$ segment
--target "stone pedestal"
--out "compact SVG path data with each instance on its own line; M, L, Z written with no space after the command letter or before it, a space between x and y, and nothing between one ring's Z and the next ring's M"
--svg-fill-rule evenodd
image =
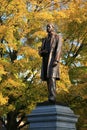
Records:
M35 110L34 109L30 115L28 115L28 121L30 122L29 129L30 130L76 130L76 125L75 127L78 118L69 107L65 106L57 105L48 105L43 106L37 106Z

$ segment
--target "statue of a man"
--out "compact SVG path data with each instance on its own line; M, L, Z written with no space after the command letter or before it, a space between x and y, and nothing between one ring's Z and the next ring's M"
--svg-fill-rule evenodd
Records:
M61 53L62 41L61 35L56 34L54 29L54 25L52 24L48 24L47 27L47 33L48 33L47 37L42 40L41 50L40 48L39 53L39 54L42 58L42 63L41 74L41 78L42 80L47 82L48 92L49 93L48 98L49 102L54 102L52 103L56 102L56 80L60 80L59 69L59 62Z

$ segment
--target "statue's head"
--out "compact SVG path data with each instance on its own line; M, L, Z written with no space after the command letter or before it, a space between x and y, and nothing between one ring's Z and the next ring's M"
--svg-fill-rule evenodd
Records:
M52 24L47 24L47 32L50 33L54 31L54 25Z

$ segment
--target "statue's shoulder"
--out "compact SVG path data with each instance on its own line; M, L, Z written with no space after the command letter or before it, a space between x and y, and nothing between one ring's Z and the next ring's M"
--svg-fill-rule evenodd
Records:
M59 38L59 34L55 33L55 38L58 39Z
M61 38L62 37L61 33L56 34L58 33L55 34L56 38Z
M60 36L62 34L60 33L55 33L55 36Z

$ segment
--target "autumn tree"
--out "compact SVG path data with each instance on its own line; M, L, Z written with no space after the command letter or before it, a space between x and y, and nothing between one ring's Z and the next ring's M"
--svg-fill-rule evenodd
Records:
M29 112L37 100L44 100L44 97L42 91L40 91L41 85L40 84L40 80L38 83L38 74L40 58L39 57L37 51L38 46L40 45L39 41L40 37L41 39L45 34L46 33L41 31L44 26L47 22L51 20L53 21L53 17L51 12L50 11L53 5L50 0L45 2L43 1L33 1L35 0L29 1L25 0L27 1L19 0L21 1L13 0L5 0L0 2L0 27L1 25L0 34L0 69L1 67L0 76L0 105L1 105L0 109L0 113L1 117L0 119L3 123L7 130L13 130L19 129L23 126L20 126L21 121L25 118L25 113L28 109ZM4 122L2 117L3 115L7 117L7 124ZM54 4L57 9L57 5L56 3ZM41 90L45 91L45 87L44 89L41 89ZM43 99L42 99L38 97L43 97ZM24 126L26 123L22 125Z
M6 125L2 118L0 118L1 120L4 124L7 129L8 130L15 129L13 130L19 129L23 126L20 126L21 121L23 120L25 116L25 112L24 109L28 106L26 105L31 104L32 100L37 100L37 98L34 98L34 96L31 89L32 83L29 82L27 86L27 83L25 82L26 76L25 72L26 73L28 73L28 78L32 76L32 80L35 74L34 70L38 70L37 61L39 61L38 56L38 55L34 49L25 44L24 46L24 40L23 38L27 32L29 32L27 21L27 13L26 2L25 2L21 0L20 1L14 0L9 1L5 0L3 1L1 1L0 16L0 23L1 27L0 32L0 40L1 38L0 45L0 91L0 106L1 104L0 111L0 116L7 115L7 123ZM21 119L18 121L17 122L17 117ZM28 95L25 94L28 93Z
M63 33L64 38L63 47L63 62L67 67L68 65L70 80L72 84L70 88L69 89L69 93L67 94L66 95L63 91L63 96L60 92L60 99L68 103L78 115L80 115L78 127L78 129L83 130L87 129L87 113L86 109L87 105L87 89L86 85L87 79L86 77L87 73L87 58L86 54L87 46L87 10L86 11L87 5L87 1L81 0L72 0L74 1L69 1L62 6L62 10L59 12L56 13L59 15L56 15L57 17L56 21L60 21L59 22L61 26L61 30ZM66 100L65 98L66 96Z

